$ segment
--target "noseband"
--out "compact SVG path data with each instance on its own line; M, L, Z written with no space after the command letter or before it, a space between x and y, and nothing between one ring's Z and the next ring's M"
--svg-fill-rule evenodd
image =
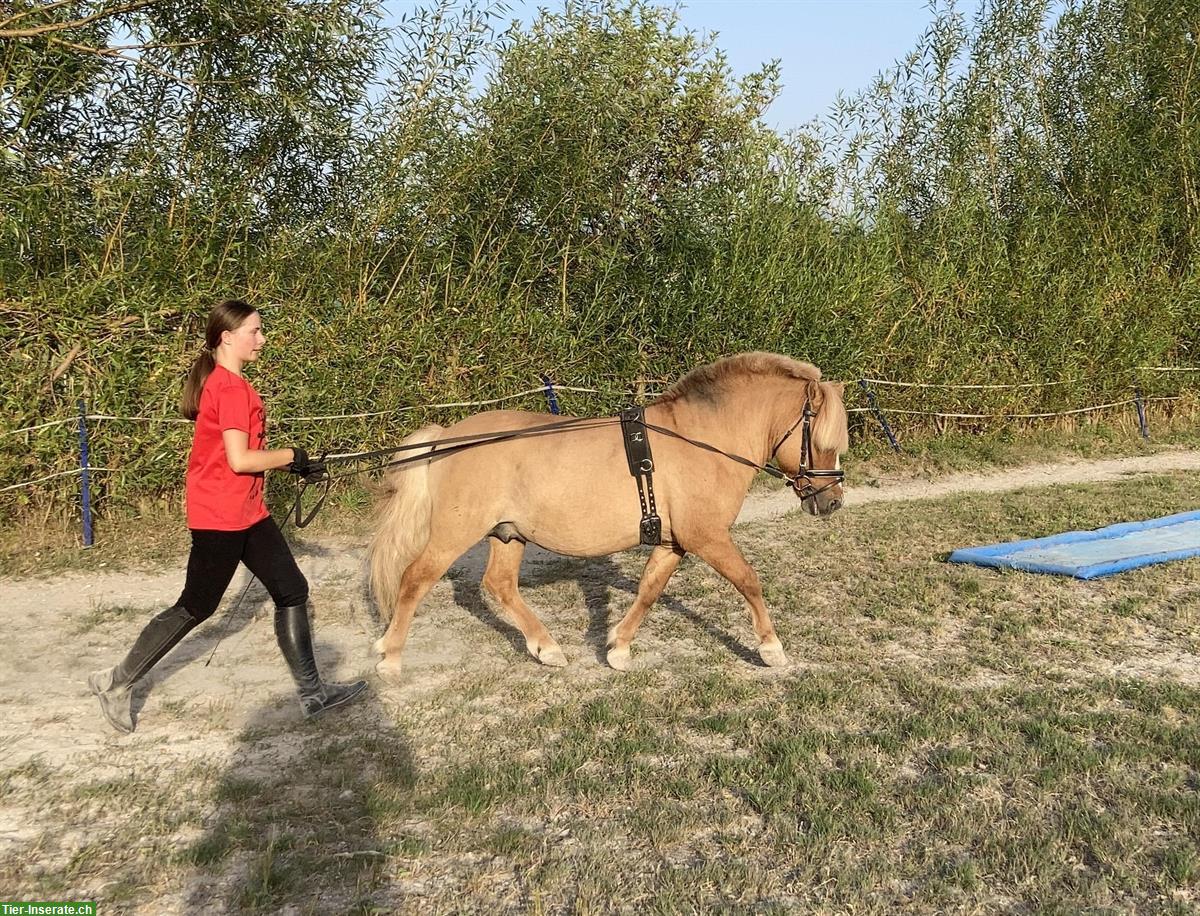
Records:
M815 414L811 409L810 399L806 399L802 414L792 425L772 450L770 457L774 459L778 451L797 428L801 427L802 442L799 466L796 475L786 477L797 495L803 500L810 499L831 488L840 484L844 479L844 472L841 468L829 469L817 469L813 467L810 423ZM829 483L819 488L814 487L812 479L829 479Z

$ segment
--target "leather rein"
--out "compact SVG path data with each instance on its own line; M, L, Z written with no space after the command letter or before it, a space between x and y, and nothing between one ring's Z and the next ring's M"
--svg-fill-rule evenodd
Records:
M455 437L345 455L321 456L323 465L357 462L392 456L404 451L424 450L420 454L403 456L368 467L336 474L326 471L298 479L295 503L295 523L298 528L306 527L321 509L333 480L446 456L478 446L581 429L593 429L620 423L624 429L628 457L629 428L636 426L678 439L698 448L709 451L787 482L802 500L808 500L844 481L844 472L841 468L819 469L813 467L810 423L814 416L810 401L806 398L803 412L771 450L768 460L774 459L778 451L799 426L802 431L801 457L797 473L791 476L776 465L759 463L646 421L639 407L623 411L618 417L598 418L578 418L526 428ZM307 486L323 485L323 493L307 515L302 514L302 495ZM643 518L647 517L646 508L654 513L652 490L648 504L643 503ZM828 483L818 488L813 485L813 480L829 479ZM645 443L650 470L654 466ZM640 478L631 460L631 473Z
M811 436L811 420L816 415L811 409L810 401L806 399L803 412L772 449L768 460L774 459L779 450L798 427L802 427L802 445L799 465L796 475L789 475L776 465L764 465L734 454L729 453L701 441L692 439L670 429L643 421L645 428L683 441L696 447L719 454L731 460L763 472L788 483L802 500L809 499L843 482L845 473L841 468L819 469L813 467ZM830 482L818 488L813 485L812 479L828 479Z

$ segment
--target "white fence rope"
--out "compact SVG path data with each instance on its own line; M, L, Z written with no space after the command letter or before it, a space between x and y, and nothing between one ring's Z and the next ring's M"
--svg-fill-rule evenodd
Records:
M357 418L368 418L426 409L484 406L495 404L534 394L548 392L545 385L489 400L452 402L404 406L383 411L362 413L273 418L272 423L276 424L289 422L316 421ZM187 424L193 422L184 418L162 417L122 417L100 414L86 414L85 420ZM79 416L6 431L5 434L27 433L63 424L78 423ZM598 389L553 385L553 391L602 394L614 394L628 392L605 392ZM655 396L657 392L646 392L650 396Z
M591 394L627 394L631 389L607 392L599 389L552 384L540 386L492 399L405 406L384 411L349 414L321 415L276 418L273 423L310 422L344 419L363 419L421 410L488 406L536 394L547 394L551 391ZM1114 402L1061 411L1038 413L960 413L918 410L889 407L885 413L953 419L1044 419L1089 413L1138 403L1137 397ZM1073 384L1080 380L1062 380L1039 383L961 385L905 382L865 377L860 380L870 385L921 389L974 390L1024 389ZM87 414L84 419L92 421L171 423L192 423L188 419L167 417L122 417L104 414ZM0 487L0 493L38 484L52 479L81 474L84 469L78 468L31 480ZM77 416L6 431L5 434L29 433L65 424L80 422ZM1200 367L1141 367L1134 367L1137 371L1158 372L1200 372ZM1142 403L1181 400L1178 396L1142 397ZM847 413L875 413L882 408L858 407L847 409ZM88 472L112 472L118 469L88 467ZM647 392L643 396L656 397L660 392ZM651 380L636 380L640 383Z
M894 387L925 389L939 389L950 390L1015 389L1038 388L1074 384L1078 381L1074 379L1037 383L1003 384L979 384L965 385L926 383L914 383L872 378L864 378L860 380L872 385Z
M1090 380L1086 378L1079 378L1041 382L1001 384L968 384L918 383L865 377L860 380L872 385L907 388L953 390L1009 390L1050 387L1077 384ZM1130 371L1174 373L1200 372L1200 367L1164 367L1136 366Z
M72 470L57 473L33 480L10 485L0 488L0 492L4 492L24 487L30 486L53 479L74 475L79 475L83 473L83 468L77 468ZM87 470L89 474L95 472L114 472L116 469L97 467L89 467Z
M951 413L893 408L888 408L885 413L890 414L916 415L948 418L971 419L1025 419L1061 417L1113 408L1137 403L1137 399L1128 399L1121 401L1062 411L1042 413L992 413L988 414L968 413ZM1143 403L1154 401L1174 401L1181 399L1176 396L1169 396L1142 398ZM858 412L868 412L871 408L859 408Z
M155 423L173 423L184 424L193 422L184 418L158 417L122 417L99 414L87 414L83 418L88 421L146 422ZM16 435L14 434L31 432L59 425L77 423L81 419L77 416L66 419L58 420L32 426L5 431L5 434Z
M37 431L43 429L65 424L78 422L78 416L72 418L52 421L32 426L6 431L6 434L14 434Z
M497 398L478 401L454 402L426 405L413 405L396 408L391 410L368 413L346 414L282 418L272 421L277 423L357 418L367 418L426 409L458 407L486 406L511 400L537 393L547 393L547 386L542 386ZM565 391L583 393L604 393L597 389L553 385L553 392Z

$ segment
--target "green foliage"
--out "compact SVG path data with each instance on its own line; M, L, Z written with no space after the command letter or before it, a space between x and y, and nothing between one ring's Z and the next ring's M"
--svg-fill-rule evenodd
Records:
M80 396L96 414L169 418L210 302L230 293L262 305L273 352L253 380L269 397L273 417L389 411L435 402L493 397L528 387L539 372L613 393L566 406L579 414L612 410L638 377L667 378L732 350L771 349L813 360L832 378L883 375L907 380L972 383L1080 380L1074 384L979 395L970 409L1033 413L1126 396L1131 382L1165 394L1177 384L1137 376L1136 365L1188 365L1200 349L1195 260L1200 130L1196 8L1151 0L986 1L971 22L952 3L941 7L917 48L866 92L839 102L827 121L778 137L760 119L780 85L777 63L737 80L709 39L681 27L673 10L636 0L570 0L524 29L502 27L503 8L476 1L417 10L387 29L375 0L252 0L244 4L92 1L37 6L21 0L0 22L0 201L0 340L12 365L0 383L0 481L14 483L72 467L74 430L68 425L16 436L5 431L69 415ZM190 432L185 424L106 422L94 432L99 501L125 504L178 487ZM421 410L274 430L275 442L358 449L388 443L419 422L457 416ZM68 491L54 482L8 496L20 506ZM926 393L889 396L892 406L917 406Z

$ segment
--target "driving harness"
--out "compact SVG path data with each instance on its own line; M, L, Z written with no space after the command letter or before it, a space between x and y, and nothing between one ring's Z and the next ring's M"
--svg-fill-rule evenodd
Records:
M670 429L646 422L643 407L635 406L624 409L619 413L626 456L630 472L637 484L642 515L639 529L641 545L658 546L662 544L662 523L658 514L653 488L654 463L647 433L651 430L673 437L788 481L801 500L807 500L842 482L845 473L841 468L817 469L813 467L810 422L817 415L812 411L810 401L806 399L801 416L795 421L771 451L769 460L774 459L778 451L797 428L801 427L801 452L797 474L793 476L772 465L763 466L737 455L732 455L705 443L693 440ZM818 489L811 483L812 478L829 479L828 483Z

